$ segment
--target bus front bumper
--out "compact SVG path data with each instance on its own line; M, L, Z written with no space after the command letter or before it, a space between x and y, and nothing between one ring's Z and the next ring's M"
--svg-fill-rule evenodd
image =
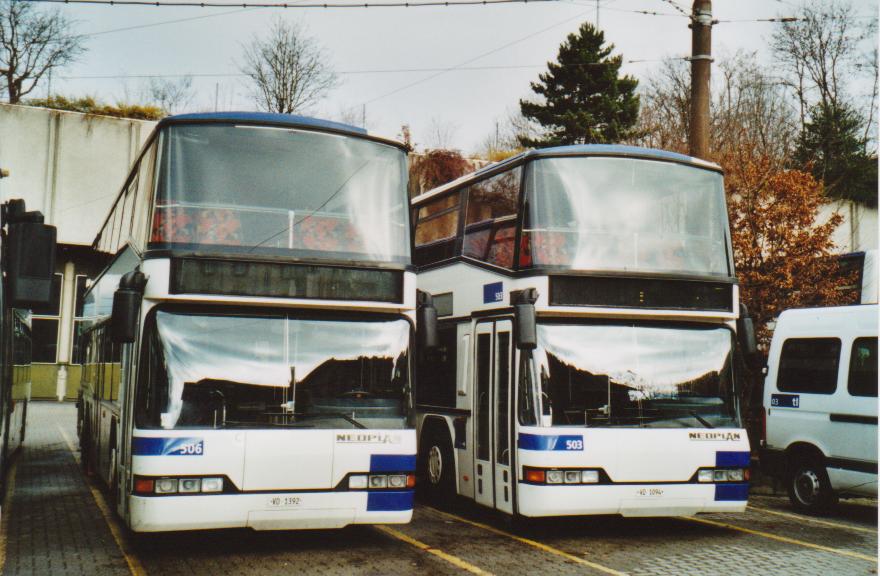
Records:
M575 485L540 485L520 483L517 488L518 513L528 517L619 514L628 517L655 517L690 516L698 513L713 512L744 512L747 504L748 483L719 484Z
M173 496L129 496L128 524L134 532L150 532L248 527L257 530L321 529L340 528L350 524L393 524L408 523L412 518L413 490L366 492L331 492L232 494Z

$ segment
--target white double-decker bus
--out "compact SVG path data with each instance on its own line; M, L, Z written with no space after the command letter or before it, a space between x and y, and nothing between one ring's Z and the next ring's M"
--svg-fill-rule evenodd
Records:
M680 154L621 146L587 145L528 151L414 198L414 252L419 290L431 294L439 317L439 346L420 355L418 395L419 469L429 496L441 501L459 495L509 514L528 517L599 514L634 516L669 516L745 509L748 491L749 443L740 419L735 378L741 352L735 336L740 323L749 349L755 344L750 319L740 318L721 168Z
M405 523L412 515L416 447L411 389L416 289L411 262L405 148L346 125L287 115L240 113L179 115L162 120L146 143L93 246L108 257L108 265L85 294L85 315L94 321L83 337L84 360L79 423L83 465L107 484L116 511L135 532L240 527L259 529L333 528L353 523Z

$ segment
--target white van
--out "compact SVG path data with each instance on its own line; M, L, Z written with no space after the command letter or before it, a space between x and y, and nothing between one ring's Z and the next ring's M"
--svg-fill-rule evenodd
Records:
M765 426L760 458L762 471L785 482L792 504L802 511L819 512L834 504L838 496L877 496L878 352L878 306L873 304L843 307L787 310L779 316L770 347L763 399Z

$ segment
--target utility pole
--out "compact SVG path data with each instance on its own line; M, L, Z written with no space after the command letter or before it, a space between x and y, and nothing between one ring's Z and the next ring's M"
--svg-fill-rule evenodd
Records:
M712 60L711 51L711 30L713 25L711 0L694 0L693 4L690 28L692 29L691 84L691 96L689 126L689 152L692 157L706 158L709 153L710 72Z

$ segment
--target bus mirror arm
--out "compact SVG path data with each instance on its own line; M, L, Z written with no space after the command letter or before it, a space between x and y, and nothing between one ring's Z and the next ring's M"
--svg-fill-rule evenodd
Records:
M744 356L750 359L754 358L757 353L757 345L756 336L753 319L749 315L747 307L743 304L740 304L740 313L737 322L737 331Z
M420 344L423 350L430 350L439 347L438 324L438 314L433 302L433 298L431 294L421 291L417 291L417 328L420 339Z
M111 321L111 330L114 343L133 343L137 335L138 323L142 299L146 283L146 276L138 270L134 270L125 274L120 280L119 287L114 294Z
M510 296L510 300L514 308L515 319L516 323L516 345L519 350L534 350L537 346L536 321L535 301L536 303L538 296L537 290L533 288L526 288L528 289L511 291Z

